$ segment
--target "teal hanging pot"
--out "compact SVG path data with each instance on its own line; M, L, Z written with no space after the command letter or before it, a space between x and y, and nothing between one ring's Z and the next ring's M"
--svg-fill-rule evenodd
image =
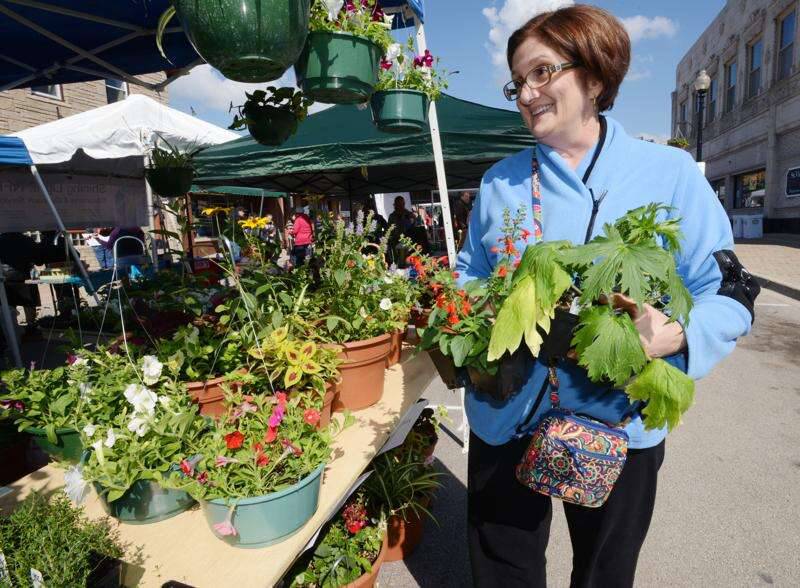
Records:
M257 497L242 499L234 499L229 505L224 498L201 502L207 522L218 537L235 547L250 548L264 547L282 541L295 533L315 514L318 504L319 491L325 464L323 464L299 482L281 491ZM237 534L224 534L224 527L234 528Z
M305 46L295 67L298 84L307 96L318 102L338 104L354 104L366 102L372 94L378 81L379 64L383 52L379 46L368 39L346 33L310 32Z
M247 127L250 134L258 143L265 145L274 146L281 145L296 132L298 123L296 116L293 112L276 108L270 108L266 109L262 109L255 115L246 114L248 121Z
M185 195L191 188L192 182L194 178L194 170L191 168L179 168L147 168L145 171L147 181L154 192L166 198L171 198Z
M306 40L311 0L171 0L188 38L199 55L208 63L219 70L227 78L241 82L256 83L278 79L298 58Z
M100 498L101 503L106 513L119 521L130 524L145 524L152 523L167 519L183 512L195 504L194 500L184 491L163 488L157 483L151 480L138 480L119 498L111 503L106 499L107 492L98 484L94 484L95 489Z
M417 90L401 89L396 89L376 92L372 96L370 105L374 123L381 131L391 133L418 133L428 128L428 112L429 100L426 94Z
M45 429L36 427L28 427L25 432L31 434L35 443L46 453L56 460L72 463L79 463L83 450L79 432L75 430L67 428L59 428L55 430L56 438L55 444L48 439Z

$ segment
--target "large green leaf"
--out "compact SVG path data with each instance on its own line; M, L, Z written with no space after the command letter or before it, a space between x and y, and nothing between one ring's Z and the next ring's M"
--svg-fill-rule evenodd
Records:
M516 285L511 293L503 303L498 313L496 322L492 329L488 352L488 361L494 361L500 358L506 352L512 353L519 347L523 336L529 329L529 325L536 325L537 309L535 284L533 278L525 275ZM530 349L534 355L538 354L538 349Z
M646 401L647 405L643 410L645 429L656 429L667 425L670 431L679 424L682 415L692 405L694 398L694 381L680 370L661 359L653 359L625 389L630 399Z

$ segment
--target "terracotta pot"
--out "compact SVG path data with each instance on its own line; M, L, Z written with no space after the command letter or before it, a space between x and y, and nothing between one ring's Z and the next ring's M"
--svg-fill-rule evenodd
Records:
M346 343L336 346L340 349L339 358L345 361L339 367L341 380L333 406L333 411L341 411L345 409L356 410L368 407L379 401L382 396L384 385L384 379L385 361L391 350L391 334L386 334L364 340Z
M400 363L402 348L402 344L406 331L400 330L391 333L391 347L390 352L386 360L386 367L388 368Z
M373 588L377 579L380 568L385 559L387 550L387 537L385 534L381 550L376 559L372 564L372 568L371 572L364 574L352 582L345 585L344 588Z
M200 405L200 414L204 416L219 417L225 414L226 410L225 401L225 394L222 385L225 380L225 375L205 381L198 381L186 382L187 389L190 397ZM237 387L237 382L229 383L233 392Z
M389 517L387 529L387 546L385 558L385 562L391 562L403 560L413 552L420 542L422 538L424 527L424 519L412 510L408 516L408 520L404 520L403 515L393 515ZM430 499L425 499L422 504L427 508L430 504Z
M317 427L318 429L322 429L326 427L330 424L333 403L335 399L338 389L338 384L335 382L328 382L326 385L322 408L319 421Z

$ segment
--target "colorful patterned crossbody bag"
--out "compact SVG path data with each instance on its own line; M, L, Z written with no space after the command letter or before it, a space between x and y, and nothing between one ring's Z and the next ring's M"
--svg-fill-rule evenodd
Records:
M517 479L523 484L540 493L569 502L588 507L600 507L607 499L622 471L627 457L628 435L621 426L611 426L596 420L560 408L559 403L557 374L554 367L549 367L550 398L552 406L534 432L530 444L516 470Z

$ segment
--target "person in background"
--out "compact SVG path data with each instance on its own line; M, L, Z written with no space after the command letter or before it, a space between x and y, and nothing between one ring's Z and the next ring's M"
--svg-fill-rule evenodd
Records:
M116 248L116 258L117 267L122 269L127 268L138 263L143 263L142 257L145 253L143 245L145 238L144 233L140 227L115 227L111 232L105 241L100 237L98 238L109 253L111 267L113 267L114 261L114 248L118 240L119 242ZM132 239L121 239L124 237L133 237L142 241L142 243L137 242Z
M31 277L30 273L34 266L43 263L41 246L30 236L18 232L0 234L0 261L3 265L2 269L6 281L5 285L10 308L21 306L24 312L26 324L23 337L27 339L34 339L40 336L36 323L37 307L41 306L38 286L23 283Z
M370 235L371 242L378 243L385 233L389 226L385 218L377 212L375 204L373 199L370 196L365 202L363 207L365 222L367 217L372 213L372 220L374 224L374 228Z
M83 234L86 246L90 247L96 258L99 265L100 269L106 269L112 266L113 262L111 255L99 237L102 235L104 230L106 231L105 235L109 235L111 231L110 229L95 228L88 232Z
M469 223L469 219L472 206L472 197L470 191L462 191L458 199L453 206L453 228L458 244L457 248L460 249L466 239Z
M298 207L291 224L291 229L287 231L291 236L292 240L291 254L293 261L293 265L298 268L304 264L314 240L314 233L313 224L311 218L303 211L302 207Z

